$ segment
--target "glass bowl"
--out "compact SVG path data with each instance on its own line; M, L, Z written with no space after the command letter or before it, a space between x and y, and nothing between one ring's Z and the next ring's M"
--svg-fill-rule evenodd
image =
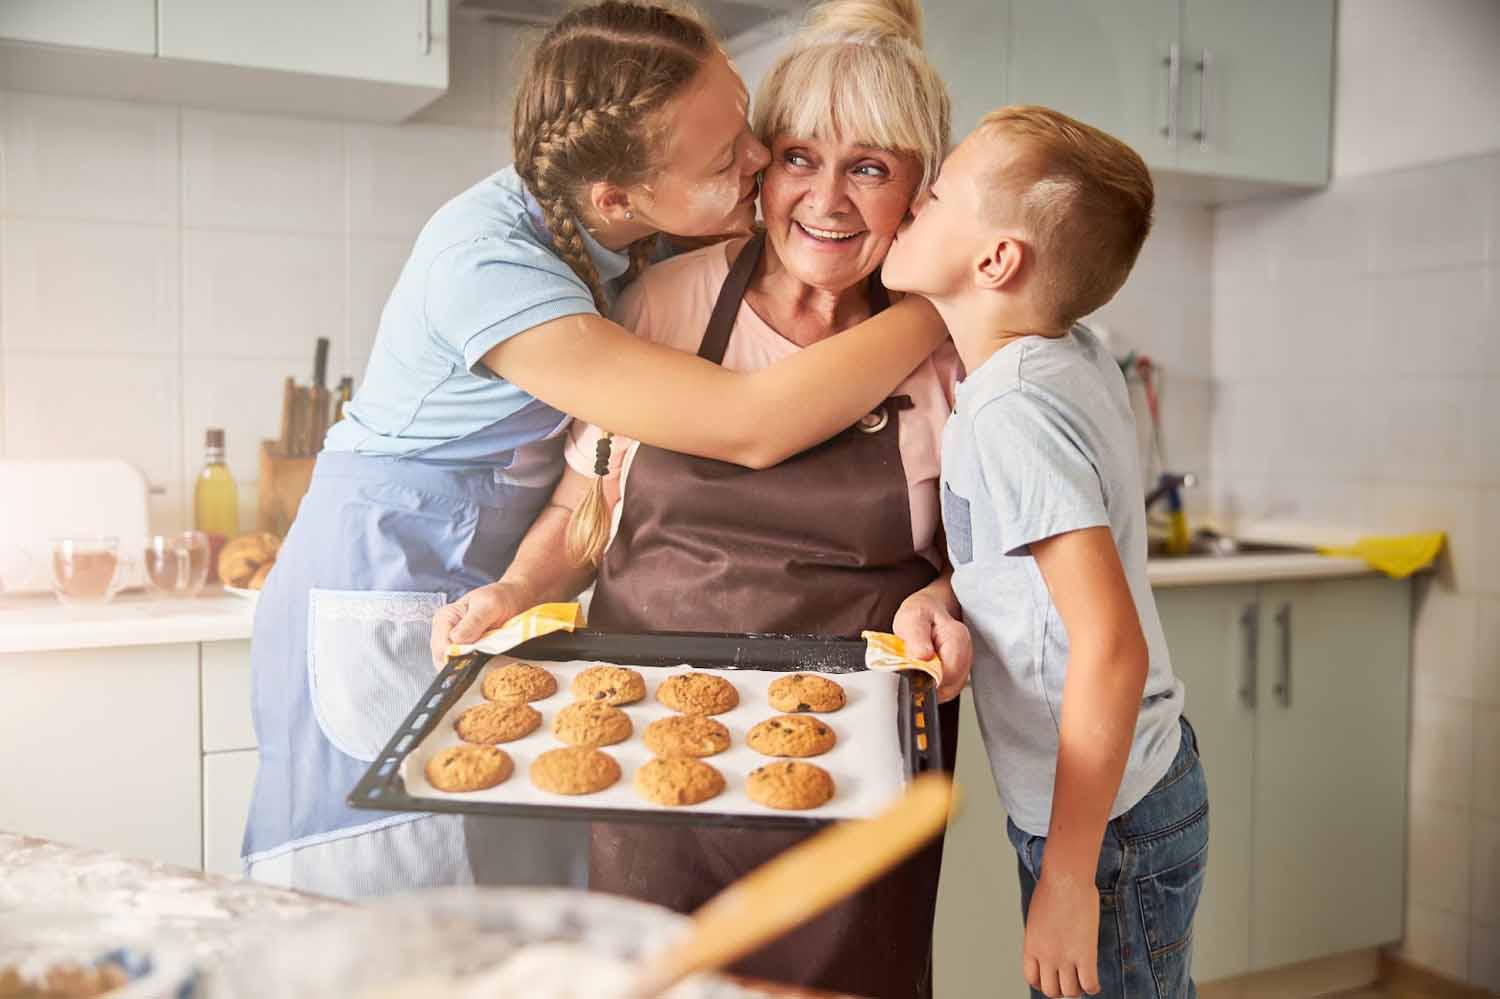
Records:
M145 572L154 593L175 597L195 597L206 583L209 568L210 544L208 535L196 530L167 535L156 535L147 539L144 551Z

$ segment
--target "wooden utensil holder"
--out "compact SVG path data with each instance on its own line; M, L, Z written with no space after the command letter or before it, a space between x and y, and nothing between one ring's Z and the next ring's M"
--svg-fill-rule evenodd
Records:
M282 453L280 441L266 440L261 444L257 525L259 530L271 532L284 538L295 517L302 498L309 487L317 456L287 457Z

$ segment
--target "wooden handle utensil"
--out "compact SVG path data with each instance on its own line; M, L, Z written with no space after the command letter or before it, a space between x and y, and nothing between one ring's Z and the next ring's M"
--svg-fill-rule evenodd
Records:
M653 997L694 972L722 967L823 911L896 865L943 830L956 797L950 778L943 774L925 774L914 779L902 797L875 818L838 824L771 860L719 893L694 914L691 935L670 950L658 955L645 969L635 984L635 995Z

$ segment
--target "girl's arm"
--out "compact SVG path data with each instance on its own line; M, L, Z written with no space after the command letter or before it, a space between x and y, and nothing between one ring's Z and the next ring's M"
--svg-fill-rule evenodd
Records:
M880 403L946 337L946 329L933 307L918 296L911 296L857 326L754 373L732 371L671 347L646 342L610 320L588 313L553 320L510 338L490 350L482 359L488 368L548 404L575 417L656 447L765 469L842 431Z

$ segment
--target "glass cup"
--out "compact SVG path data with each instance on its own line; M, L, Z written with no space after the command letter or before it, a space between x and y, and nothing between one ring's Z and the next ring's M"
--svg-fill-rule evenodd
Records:
M118 539L113 537L55 538L52 544L52 572L54 592L64 604L104 603L111 599L119 587L122 575Z
M187 531L178 534L153 536L147 539L144 554L146 574L154 592L173 597L195 597L204 586L208 575L210 552L209 536L199 531Z

